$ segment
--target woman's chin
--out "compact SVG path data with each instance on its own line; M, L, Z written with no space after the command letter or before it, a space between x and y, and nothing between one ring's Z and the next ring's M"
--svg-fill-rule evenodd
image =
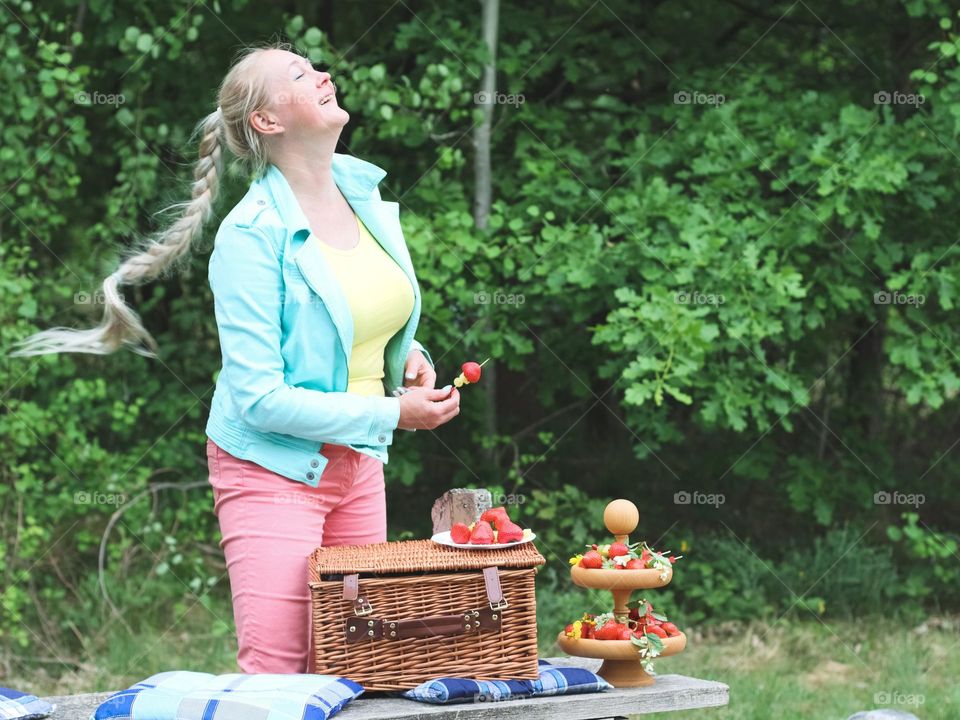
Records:
M348 112L340 106L331 102L326 105L319 108L323 123L328 126L344 126L349 122L350 116Z

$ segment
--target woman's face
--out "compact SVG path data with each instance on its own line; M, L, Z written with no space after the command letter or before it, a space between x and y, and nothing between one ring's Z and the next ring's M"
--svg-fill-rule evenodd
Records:
M271 99L266 111L278 125L277 129L289 138L302 137L312 140L318 135L338 135L350 118L349 114L339 106L330 74L315 70L306 59L294 53L282 50L267 50L261 56L258 70L263 73L267 81Z

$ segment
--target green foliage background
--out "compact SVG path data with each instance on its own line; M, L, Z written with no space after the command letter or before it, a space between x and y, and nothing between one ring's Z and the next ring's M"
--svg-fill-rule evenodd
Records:
M397 202L424 296L420 338L449 382L463 360L490 356L496 367L496 392L466 391L461 417L438 431L399 438L387 465L392 538L426 535L431 501L449 487L476 485L519 496L518 513L538 534L549 561L542 575L541 633L547 637L594 602L565 578L566 557L605 535L600 516L607 499L628 496L641 507L641 537L687 555L663 601L688 623L797 613L824 617L885 610L896 599L916 613L958 607L958 349L960 86L958 15L945 1L907 0L778 3L605 2L502 3L497 88L524 100L496 106L493 139L494 204L488 230L473 226L473 128L481 119L475 99L484 60L479 4L452 2L283 3L77 0L8 0L2 12L0 70L7 101L0 105L0 336L3 346L52 324L87 326L100 317L95 290L133 238L164 222L163 208L187 196L193 125L214 107L216 87L238 48L282 36L332 72L351 117L341 149L387 168L382 196ZM206 476L203 426L220 357L205 266L216 221L185 272L146 287L124 289L163 349L159 362L129 354L0 360L0 644L26 654L63 646L92 649L110 621L135 626L159 615L175 621L198 605L212 606L229 598ZM232 169L219 208L221 218L245 190L244 174ZM677 504L675 492L723 494L723 505ZM883 491L924 494L920 506L875 503ZM922 104L877 104L876 93L922 95ZM878 292L921 298L918 303L878 302ZM115 608L104 600L97 568L103 544L103 584Z

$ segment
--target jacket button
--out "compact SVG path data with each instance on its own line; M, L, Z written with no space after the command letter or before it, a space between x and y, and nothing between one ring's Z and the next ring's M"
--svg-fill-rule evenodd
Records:
M382 443L386 441L386 436L382 434L378 436L378 441Z
M257 201L257 204L262 206L266 204L266 201L261 199Z
M315 477L315 473L309 471L306 475L306 479L312 481Z
M315 468L319 466L319 461L314 459L310 462L311 467Z

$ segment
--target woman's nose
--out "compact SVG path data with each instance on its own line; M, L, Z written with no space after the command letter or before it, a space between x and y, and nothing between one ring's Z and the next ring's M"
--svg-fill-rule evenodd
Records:
M331 80L331 75L327 72L320 72L318 75L317 85L318 87L322 86Z

